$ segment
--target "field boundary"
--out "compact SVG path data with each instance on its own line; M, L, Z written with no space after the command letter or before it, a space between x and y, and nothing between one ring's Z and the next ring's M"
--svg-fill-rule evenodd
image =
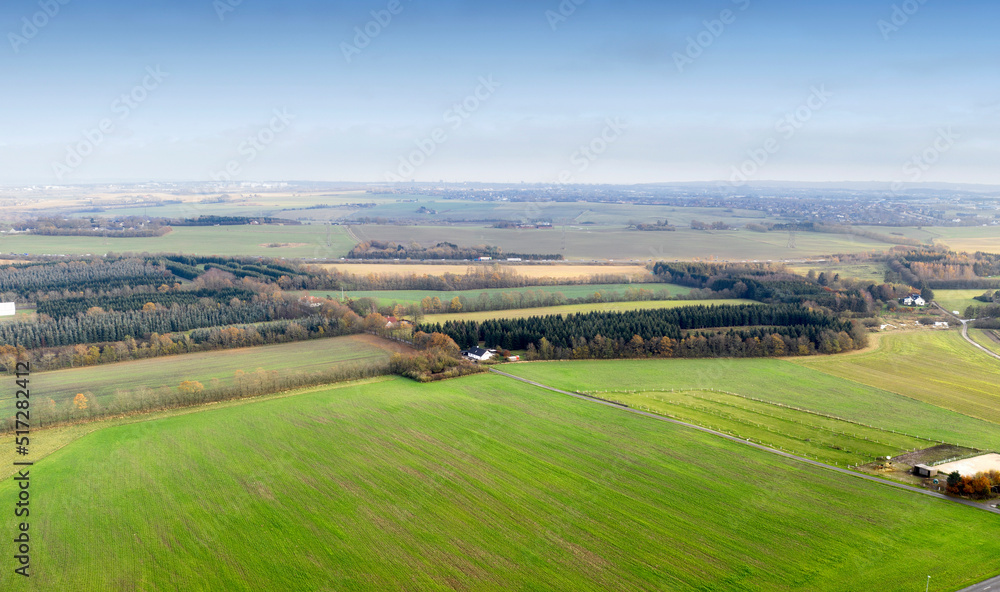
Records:
M1000 509L970 501L923 489L856 472L803 457L759 444L721 432L661 415L636 409L583 394L563 390L491 368L490 372L553 392L657 420L689 428L792 460L883 485L943 500L999 515Z
M973 446L967 446L935 439L915 435L871 425L857 421L776 402L766 400L725 390L699 387L686 389L649 389L629 390L625 389L615 390L575 391L580 395L593 396L598 393L611 394L627 394L693 392L714 392L732 396L760 403L839 421L883 432L895 434L935 444L948 444L966 448L977 449Z

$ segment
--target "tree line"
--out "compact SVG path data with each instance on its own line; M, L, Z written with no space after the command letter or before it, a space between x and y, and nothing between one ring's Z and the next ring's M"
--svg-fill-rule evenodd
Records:
M352 248L347 257L349 259L414 259L437 260L472 260L482 258L498 259L503 258L513 258L525 260L562 260L564 256L555 254L506 253L499 247L484 245L469 247L460 247L454 243L444 242L438 243L432 247L424 247L414 242L404 245L389 241L370 240L362 242Z
M483 321L449 321L442 324L421 325L420 330L447 334L461 347L474 347L481 343L509 350L534 348L540 354L547 345L552 348L551 355L560 358L582 355L586 357L621 357L638 351L628 345L635 339L643 344L643 355L675 356L677 352L702 356L780 355L806 355L818 352L833 352L863 347L867 341L863 329L852 323L796 305L726 305L709 307L704 306L617 312L598 312ZM770 339L770 345L748 348L748 342L763 342ZM781 354L775 353L777 342L782 341ZM696 333L705 328L713 331Z
M151 262L138 259L123 259L108 261L96 259L94 260L79 260L8 265L0 269L0 293L14 294L23 299L31 299L46 292L96 290L127 286L148 285L159 285L167 282L172 283L172 276L166 269Z

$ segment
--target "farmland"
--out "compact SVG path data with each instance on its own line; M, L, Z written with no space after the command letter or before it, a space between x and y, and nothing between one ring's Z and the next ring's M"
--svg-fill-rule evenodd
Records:
M426 315L423 322L428 324L441 323L448 321L475 321L480 322L492 319L509 319L562 314L565 315L594 312L609 312L633 310L644 310L703 305L708 306L730 304L751 304L752 301L733 299L727 300L696 300L690 301L678 300L621 302L578 304L547 307L475 312L471 313L454 313Z
M726 433L823 462L843 466L869 463L880 457L893 456L905 451L926 448L935 442L832 418L725 392L700 390L702 391L654 391L601 394L604 398Z
M982 295L987 290L983 289L973 289L971 290L934 290L934 300L942 307L949 312L958 311L960 316L964 316L964 312L968 306L981 305L984 303L974 300L974 297Z
M28 590L211 589L452 589L463 582L476 582L475 589L730 590L846 590L860 581L891 591L919 584L926 572L955 588L997 574L999 524L970 509L805 466L705 434L553 395L498 376L481 376L423 386L399 379L236 405L98 430L60 449L35 465L45 479L32 483L33 561L44 567L26 585ZM16 484L10 478L0 483L0 498L9 499ZM0 528L11 533L13 515L4 513ZM3 570L0 585L7 589L14 574ZM742 479L732 475L767 475L767 479ZM925 528L928 522L949 524L949 528Z
M654 279L652 273L643 265L594 265L555 263L549 264L511 264L503 263L502 268L515 270L518 275L531 278L554 278L564 280L586 280L595 276L612 275L626 276L638 279ZM458 264L441 264L407 263L353 263L319 264L315 267L336 270L357 275L378 274L409 275L407 274L437 276L447 273L463 275L473 266L495 266L497 262Z
M795 360L797 364L829 374L894 392L943 408L996 423L1000 423L1000 395L996 386L1000 380L1000 361L981 352L964 341L958 331L936 332L923 331L882 336L878 349L871 352L845 356L802 358Z
M713 388L758 398L768 402L790 405L886 429L981 449L1000 448L1000 429L996 424L946 409L890 391L893 385L888 383L879 388L822 372L807 365L781 359L671 359L661 360L549 362L505 365L504 371L559 388L582 391L664 389L688 390ZM866 355L860 353L822 358L846 361ZM793 358L799 362L808 358Z
M487 244L497 246L509 252L528 252L561 254L568 259L601 260L638 260L642 261L683 259L762 260L780 260L838 253L886 251L891 245L864 238L825 233L801 233L796 236L794 249L789 247L789 234L780 232L762 233L747 231L697 231L681 227L675 232L648 232L630 231L620 226L562 226L549 230L508 230L468 226L389 226L366 225L350 227L361 240L391 240L402 243L413 241L425 245L448 241L462 245Z
M280 375L321 370L335 366L387 360L394 344L368 336L351 336L241 349L233 349L173 356L40 373L32 375L34 389L59 403L72 399L76 393L91 392L101 399L109 397L118 389L132 390L141 386L156 388L164 385L174 389L183 380L199 381L208 386L214 378L228 383L237 371L253 372L259 368L269 371L278 371ZM14 393L7 391L0 395L0 405L8 405Z
M616 293L623 296L629 289L641 288L657 292L665 289L673 297L687 295L692 288L672 284L585 284L546 286L455 291L405 290L363 291L346 291L343 295L350 298L375 298L381 306L392 304L418 304L425 298L438 298L443 301L449 301L457 296L476 300L481 294L522 294L526 292L553 294L560 293L567 299L589 297L598 292L602 294ZM312 296L339 299L342 292L326 291L312 291Z
M996 330L969 329L968 333L969 337L979 344L995 353L1000 354L1000 333Z
M282 226L276 225L244 226L216 227L178 227L162 237L138 238L118 238L26 235L4 235L0 240L0 252L42 254L97 254L134 252L199 254L204 255L249 255L269 257L314 257L329 258L342 257L354 246L341 227L320 225Z

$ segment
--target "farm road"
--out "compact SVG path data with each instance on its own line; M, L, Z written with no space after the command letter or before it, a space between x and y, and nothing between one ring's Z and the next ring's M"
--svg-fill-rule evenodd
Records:
M961 334L964 339L975 347L994 358L1000 359L1000 355L999 355L977 343L968 336L968 324L976 319L965 320L948 311L935 302L932 302L933 305L947 315L956 319L962 324Z
M1000 509L994 508L988 505L951 497L943 494L894 482L816 461L774 449L714 430L652 413L643 411L589 396L562 390L491 368L491 372L553 392L618 409L657 420L679 425L707 433L770 453L811 465L895 488L952 502L1000 515Z
M968 335L968 325L969 321L964 321L963 319L962 324L962 330L961 330L963 338L975 347L989 355L995 358L1000 359L1000 355L993 352L971 339Z

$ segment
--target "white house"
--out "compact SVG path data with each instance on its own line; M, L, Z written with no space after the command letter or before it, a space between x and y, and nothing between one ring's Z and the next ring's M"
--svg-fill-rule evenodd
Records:
M906 306L926 306L926 301L922 298L920 294L911 294L900 301Z
M477 347L460 352L468 359L476 361L483 361L491 359L496 354L496 350L489 350Z
M0 304L0 316L11 316L15 315L15 302L4 302Z

